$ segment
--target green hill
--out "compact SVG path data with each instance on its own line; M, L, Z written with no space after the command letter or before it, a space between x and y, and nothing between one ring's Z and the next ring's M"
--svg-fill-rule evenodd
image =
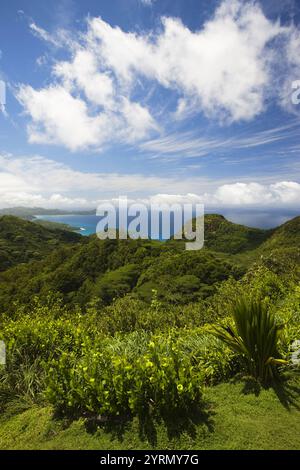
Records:
M249 228L229 222L224 217L212 214L205 218L205 247L198 251L187 251L182 240L159 241L139 240L99 240L95 235L86 237L60 230L53 230L10 216L0 217L0 242L4 261L0 275L0 339L6 345L6 364L0 367L0 448L70 448L271 449L295 449L299 447L299 384L295 343L300 337L300 262L299 217L269 231ZM261 384L253 367L261 364L256 358L245 361L245 350L221 340L213 333L221 329L235 339L232 306L249 294L249 305L260 305L270 320L283 325L282 334L273 339L278 367L273 366L274 380ZM251 334L258 322L252 322L250 340L251 351L257 351L256 334ZM261 304L251 303L261 298ZM243 346L246 340L240 336Z
M264 250L271 250L275 248L287 248L296 247L300 248L300 215L288 221L282 225L270 231L269 235L265 242L262 244L261 248Z
M68 211L57 209L47 209L39 207L25 207L19 206L21 207L15 207L0 209L0 215L10 215L22 218L28 220L34 220L35 216L42 215L65 215L66 213L70 214L83 215L95 214L95 210L85 211Z
M284 268L291 264L299 263L300 259L300 217L296 217L281 225L273 229L265 230L249 227L227 221L222 215L212 214L205 216L205 247L216 252L221 252L233 255L235 262L241 264L246 268L250 267L252 263L258 260L262 257L266 258L270 257Z
M42 226L13 216L6 215L0 217L0 271L3 271L20 263L26 263L33 260L41 259L51 252L61 244L70 244L77 243L82 241L82 236L69 232L57 229L48 229Z
M270 235L270 231L245 226L228 221L224 216L216 214L207 214L205 217L205 247L217 251L234 254L255 249L261 245Z
M95 236L85 237L65 231L49 229L11 216L0 217L0 249L1 271L5 271L0 275L0 300L2 309L10 309L12 291L14 299L26 303L35 295L45 296L49 291L62 295L65 302L72 305L78 304L84 308L92 299L98 299L107 304L129 292L143 301L150 302L155 290L160 301L175 304L185 304L207 298L213 294L220 283L230 277L237 279L243 275L252 263L276 252L277 259L287 266L287 256L291 259L295 258L295 250L300 251L299 217L292 220L273 230L262 230L235 224L216 214L205 215L205 248L198 251L186 251L182 240L172 240L165 242L142 240L107 240L101 241Z
M26 303L37 294L45 297L49 291L61 294L67 304L79 304L84 308L87 303L96 298L107 304L115 298L120 297L129 292L142 299L150 302L153 295L153 290L157 290L159 299L173 303L184 303L206 297L214 291L214 286L231 275L238 277L243 273L242 269L223 255L204 250L189 252L182 250L182 245L178 244L175 248L164 243L154 241L134 240L109 240L101 241L94 236L85 238L85 243L70 247L62 245L48 255L45 259L9 269L0 275L0 298L1 308L9 309L11 301L11 292L14 292L14 299Z

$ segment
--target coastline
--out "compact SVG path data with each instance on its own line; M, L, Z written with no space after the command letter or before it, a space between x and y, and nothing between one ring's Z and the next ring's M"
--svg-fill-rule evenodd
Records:
M51 219L51 215L34 215L31 221L47 228L54 229L58 229L77 233L81 234L86 230L84 227L74 226L71 225L63 222L49 220L50 217ZM65 214L68 215L70 214Z

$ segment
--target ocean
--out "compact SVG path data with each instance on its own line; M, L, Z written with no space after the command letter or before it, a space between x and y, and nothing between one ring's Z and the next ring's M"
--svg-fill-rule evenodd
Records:
M41 220L46 220L52 222L67 224L77 229L78 233L84 236L88 236L96 233L96 228L98 223L102 218L100 216L92 215L77 215L73 214L71 215L65 214L67 215L39 215L35 217ZM174 223L173 217L171 218L170 231L171 236L180 231L182 227L182 223ZM164 240L159 230L157 233L153 233L151 238L155 240ZM151 216L149 212L148 224L150 228L150 220ZM120 227L119 228L117 224L117 228L127 229L127 227ZM134 217L128 217L128 222Z
M95 215L71 215L65 214L67 215L39 215L35 218L42 220L46 220L52 222L67 224L73 227L78 229L78 231L81 235L88 236L96 233L96 227L98 222L100 218Z
M275 227L300 214L299 211L295 210L286 211L280 210L261 211L253 210L239 210L229 209L220 211L216 210L210 210L209 213L221 213L229 220L233 222L248 226L267 229ZM97 224L101 218L95 215L87 215L67 214L65 215L39 215L35 217L40 219L54 222L67 224L78 229L78 233L84 236L88 236L96 233ZM180 228L171 224L171 236L178 232ZM151 238L159 240L162 239L159 233L157 233Z

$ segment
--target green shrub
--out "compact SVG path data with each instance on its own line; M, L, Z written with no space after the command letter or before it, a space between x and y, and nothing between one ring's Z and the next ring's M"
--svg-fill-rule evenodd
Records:
M176 339L172 337L154 336L150 337L134 334L134 343L131 334L113 346L111 340L102 342L90 349L84 349L80 358L72 354L63 353L59 359L52 361L49 371L46 395L56 408L64 412L88 412L106 415L121 415L128 414L139 415L143 413L162 413L167 410L185 409L193 405L200 404L202 379L199 369L191 365L191 358L189 354L181 355Z
M233 308L232 313L234 326L212 326L211 331L234 351L244 359L249 373L264 383L275 376L277 371L277 366L287 363L281 357L278 346L279 337L284 325L280 325L276 323L275 315L270 312L267 307L266 302L252 298L241 297L237 302Z
M239 365L237 359L237 354L234 352L220 340L210 334L210 327L206 326L207 327L195 329L191 331L181 332L178 338L182 354L190 354L192 359L192 364L198 367L202 374L204 380L206 384L215 384L232 376L238 369Z
M282 335L280 337L279 345L282 355L288 356L290 351L290 347L294 340L300 340L300 285L296 285L280 303L274 309L277 320L282 323L284 322L286 324L286 328L282 331Z

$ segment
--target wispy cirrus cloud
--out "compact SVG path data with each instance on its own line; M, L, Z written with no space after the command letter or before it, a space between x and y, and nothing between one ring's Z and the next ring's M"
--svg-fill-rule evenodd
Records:
M51 34L44 29L40 27L34 22L30 22L29 26L30 28L32 33L39 38L55 46L56 47L60 47L61 45L61 39L59 39L58 34L54 35Z
M182 133L174 133L161 137L144 142L140 145L140 149L145 152L153 153L158 157L169 154L180 157L194 157L207 155L212 150L222 147L227 142L220 139L213 139L197 137L197 132L184 132Z
M261 148L265 148L275 143L284 143L286 153L293 149L299 151L299 144L295 144L293 140L299 138L299 120L294 120L288 124L256 132L252 132L251 135L240 134L239 136L225 138L221 137L198 137L198 131L176 132L160 137L146 141L140 144L139 149L155 158L160 158L173 156L175 158L189 158L206 156L219 151L223 152L227 150L239 150L263 147Z

